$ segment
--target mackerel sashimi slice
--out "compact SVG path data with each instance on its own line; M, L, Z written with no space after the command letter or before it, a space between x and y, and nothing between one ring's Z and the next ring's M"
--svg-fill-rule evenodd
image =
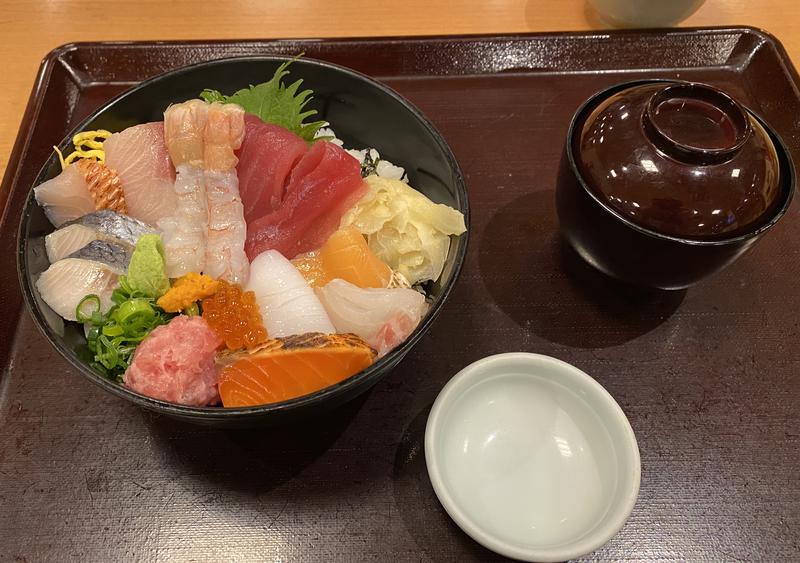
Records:
M249 114L245 116L245 136L238 154L239 164L237 168L240 195L244 206L244 217L248 223L277 209L283 200L287 181L293 168L308 151L308 145L301 137L280 126L266 123L257 117Z
M367 189L361 177L359 162L341 148L329 142L317 141L296 165L290 176L283 202L276 210L248 223L248 234L245 249L251 260L266 250L275 249L289 259L301 253L320 248L338 227L344 213L350 208L365 194Z

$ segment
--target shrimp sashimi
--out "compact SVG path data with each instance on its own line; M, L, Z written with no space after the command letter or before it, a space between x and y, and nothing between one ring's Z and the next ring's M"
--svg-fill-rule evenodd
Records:
M175 214L159 221L158 226L162 231L167 261L167 275L175 279L190 272L201 272L205 266L208 213L204 174L204 133L208 115L208 104L200 100L192 100L168 107L164 115L165 142L176 171L174 190L176 201Z
M204 178L206 189L208 213L208 232L204 272L213 277L240 284L246 283L249 273L249 263L244 250L246 227L236 168L238 160L234 153L241 145L244 134L244 111L238 104L210 104L204 134Z
M271 338L276 338L313 332L332 333L336 331L320 301L295 266L277 251L269 250L256 257L251 264L250 276L246 289L255 293L266 329Z

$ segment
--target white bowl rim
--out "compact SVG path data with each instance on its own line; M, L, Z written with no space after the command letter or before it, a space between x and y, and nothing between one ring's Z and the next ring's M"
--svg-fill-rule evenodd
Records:
M476 361L463 368L443 387L432 407L427 421L424 444L427 469L435 493L448 514L464 532L485 547L499 554L523 561L550 562L565 561L591 553L606 544L623 526L632 512L638 496L641 477L641 466L639 450L635 435L629 421L617 402L601 384L580 369L566 362L546 355L523 352L513 352L491 355ZM475 384L469 378L476 372L488 372L508 363L526 361L532 369L544 365L572 374L593 397L605 402L612 412L611 417L603 417L596 413L606 426L610 424L619 427L622 447L627 448L631 460L628 490L621 493L624 497L614 512L608 514L605 521L596 527L590 534L583 536L576 541L552 547L533 548L526 546L520 546L498 538L480 527L459 505L450 494L435 457L440 420L454 395L465 385Z

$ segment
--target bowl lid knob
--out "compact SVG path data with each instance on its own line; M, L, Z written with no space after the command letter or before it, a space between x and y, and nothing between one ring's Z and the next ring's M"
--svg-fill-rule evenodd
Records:
M643 113L644 130L648 139L660 151L673 159L690 164L699 165L717 164L733 158L744 145L752 131L746 112L738 103L725 93L707 85L690 83L670 84L655 92L650 98Z

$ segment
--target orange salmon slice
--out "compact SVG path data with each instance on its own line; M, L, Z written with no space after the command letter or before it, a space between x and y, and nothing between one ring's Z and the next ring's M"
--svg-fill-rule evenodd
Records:
M240 354L221 371L218 384L220 396L225 407L245 407L280 402L310 394L339 382L361 371L373 363L376 353L358 335L310 333L271 340L252 352Z

